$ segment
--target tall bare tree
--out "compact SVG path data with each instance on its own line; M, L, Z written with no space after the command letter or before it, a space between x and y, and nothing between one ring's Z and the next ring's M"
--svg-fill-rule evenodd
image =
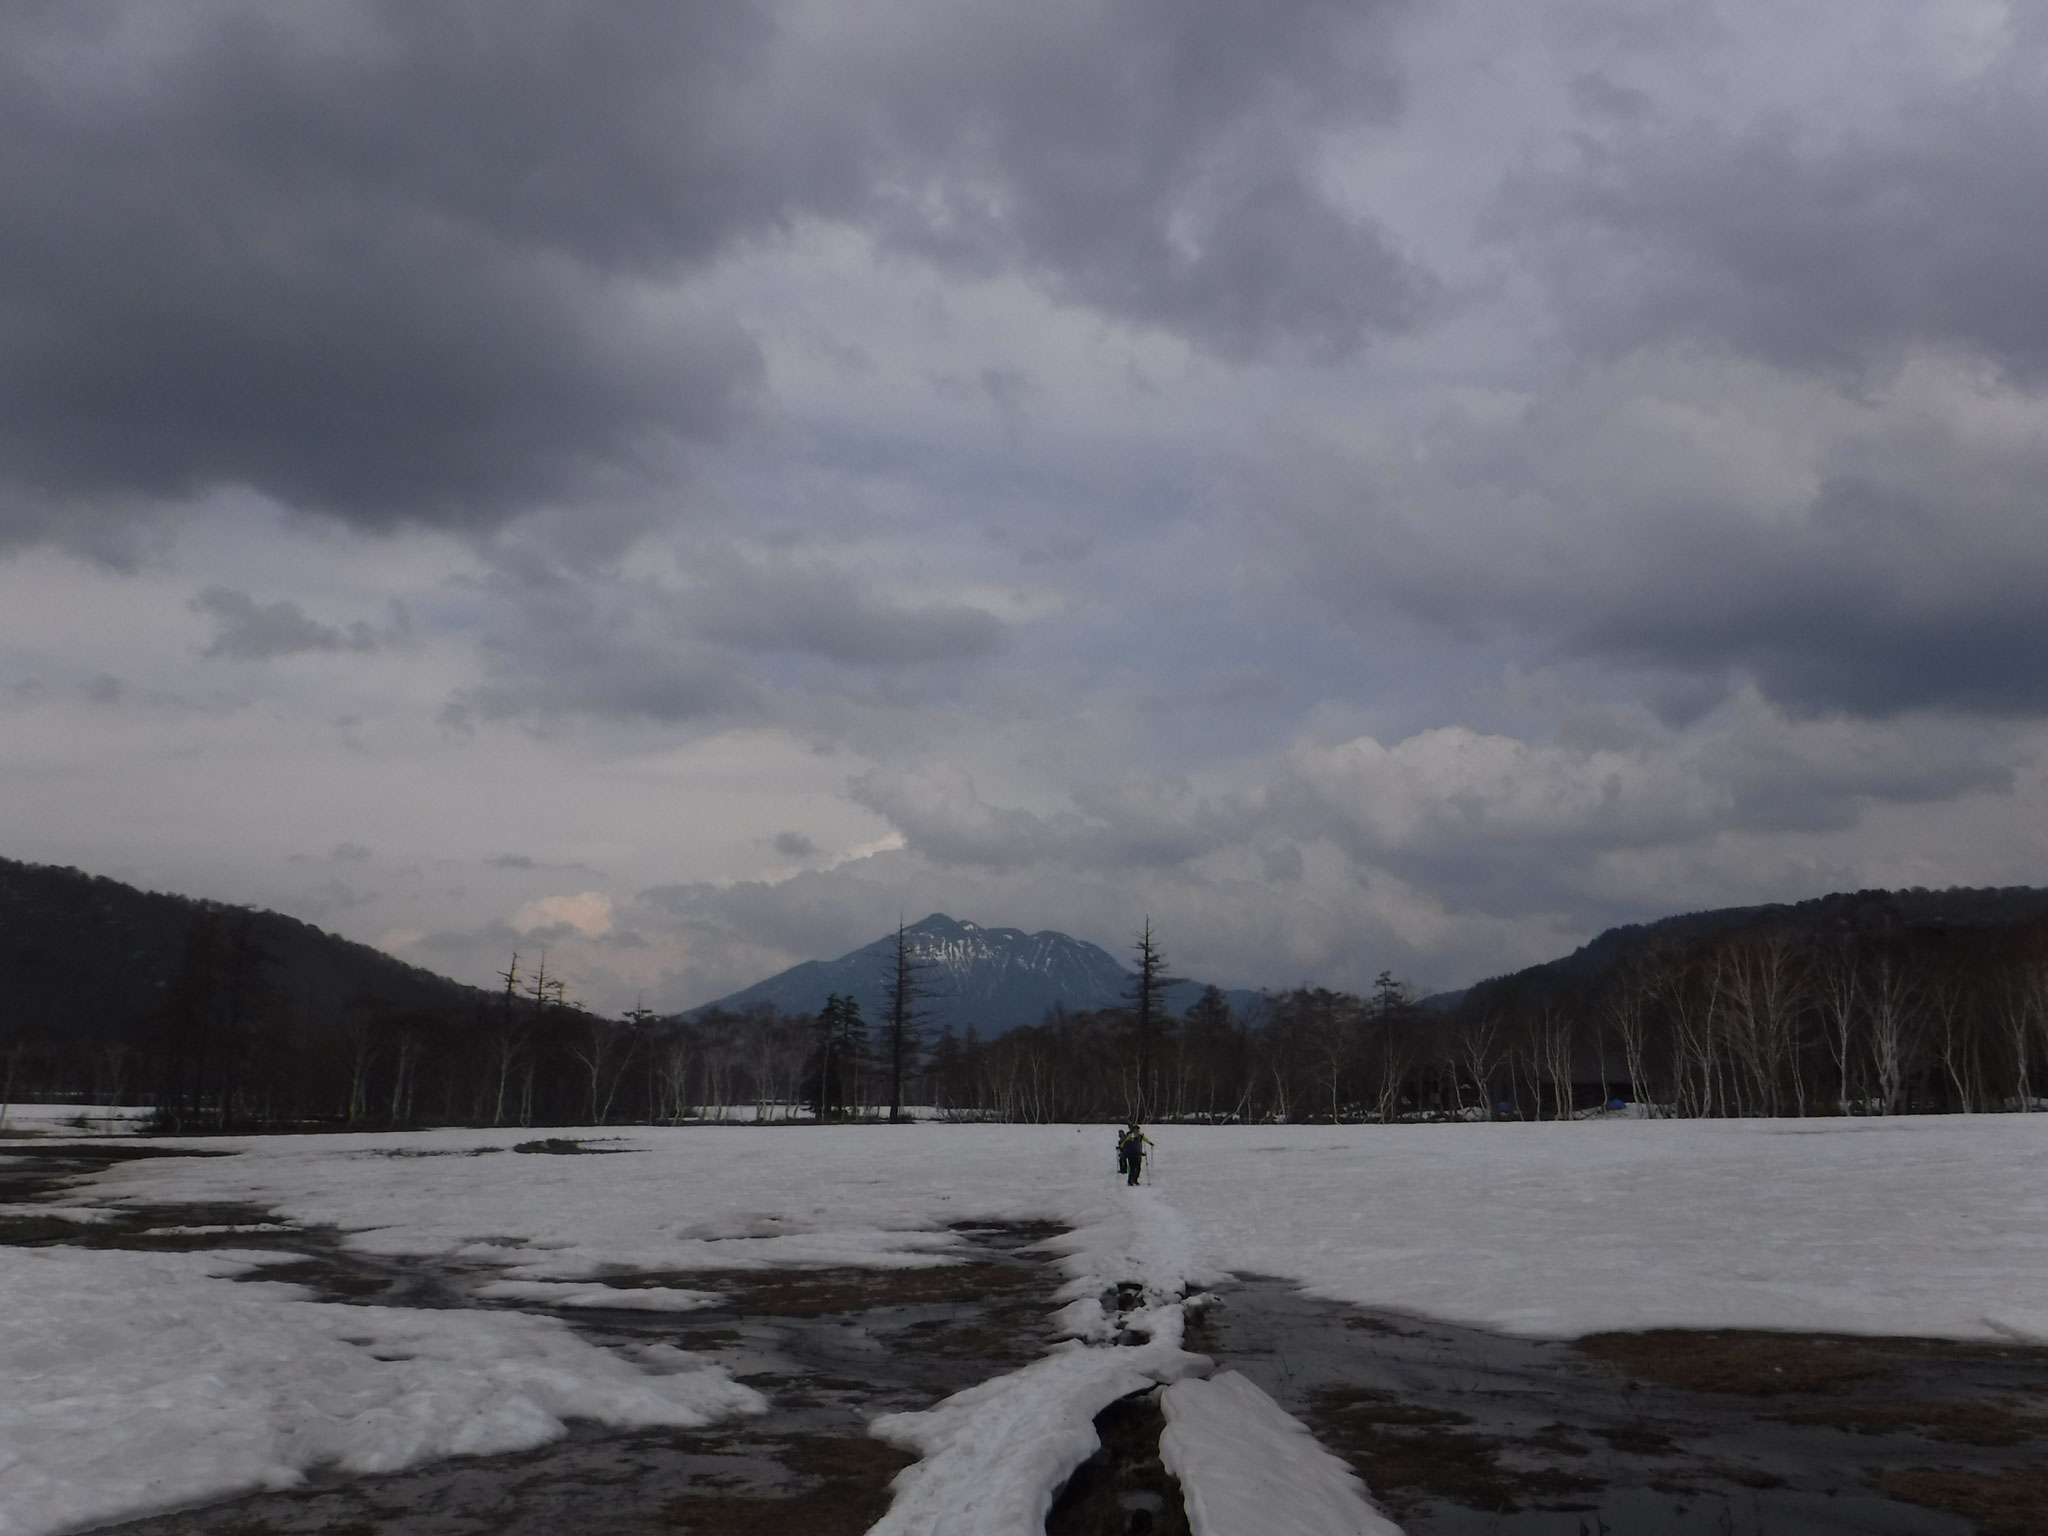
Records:
M915 1003L924 992L920 984L921 967L914 956L900 915L887 991L886 1049L890 1083L889 1121L896 1123L904 1119L904 1083L909 1064L918 1047L915 1029Z
M1163 993L1183 979L1167 974L1165 957L1157 942L1147 914L1140 936L1133 946L1138 962L1131 993L1135 1016L1137 1080L1135 1091L1135 1116L1140 1122L1148 1118L1153 1040L1165 1016Z

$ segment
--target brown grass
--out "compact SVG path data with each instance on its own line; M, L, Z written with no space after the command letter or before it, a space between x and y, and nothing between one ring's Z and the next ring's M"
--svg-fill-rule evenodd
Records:
M916 1457L873 1439L798 1435L788 1441L784 1464L813 1485L787 1496L753 1496L732 1492L682 1495L668 1502L661 1515L666 1524L697 1536L860 1536L885 1514L890 1502L889 1482Z
M2048 1469L2027 1469L1999 1474L1978 1475L1927 1468L1912 1468L1878 1472L1871 1481L1891 1498L1978 1521L1985 1536L2048 1536Z
M1918 1402L1831 1404L1790 1410L1777 1416L1788 1422L1823 1425L1866 1434L1886 1434L1906 1430L1954 1443L1982 1446L2013 1446L2048 1435L2048 1419L2022 1412L2010 1399L1994 1402L1935 1400Z
M1576 1341L1576 1349L1636 1377L1681 1390L1766 1397L1839 1391L1850 1384L1890 1376L1896 1368L1867 1339L1828 1335L1785 1334L1734 1330L1653 1330L1647 1332L1594 1334Z

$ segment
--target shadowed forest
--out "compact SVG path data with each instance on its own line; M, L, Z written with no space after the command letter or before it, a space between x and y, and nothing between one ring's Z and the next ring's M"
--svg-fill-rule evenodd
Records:
M1179 1016L1159 1007L1165 957L1141 946L1128 1007L1066 1013L999 1035L918 1029L909 971L900 1018L867 1019L850 999L834 997L815 1017L773 1012L606 1016L582 1008L540 956L511 958L495 992L461 986L275 914L151 894L73 871L0 864L0 1099L157 1105L163 1128L188 1132L339 1127L668 1123L699 1119L873 1118L903 1113L1026 1121L1553 1119L1611 1110L1693 1117L2031 1110L2048 1084L2048 891L1862 892L1791 905L1698 914L1608 932L1569 958L1482 983L1460 996L1418 1000L1390 973L1366 996L1302 987L1241 1010L1213 987Z

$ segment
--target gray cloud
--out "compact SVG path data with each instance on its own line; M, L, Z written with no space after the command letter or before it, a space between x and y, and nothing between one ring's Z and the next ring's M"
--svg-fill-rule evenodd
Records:
M368 523L482 524L565 495L596 472L724 433L761 375L756 346L726 315L694 307L671 286L748 240L774 238L805 216L841 220L949 268L1017 272L1055 295L1243 357L1284 345L1337 356L1415 317L1429 284L1371 225L1337 209L1312 180L1314 136L1328 123L1387 118L1397 99L1378 18L1390 7L1298 0L1260 8L1083 0L1026 9L882 1L845 14L774 3L647 8L622 4L214 3L168 11L142 3L15 8L0 25L0 194L11 215L0 248L0 455L23 494L6 501L16 538L49 533L49 502L182 497L224 483Z
M789 858L808 859L817 856L820 850L813 840L799 832L785 831L774 836L772 844L775 853Z
M1605 355L1677 339L1868 388L1917 348L1934 348L1981 360L2027 390L2048 384L2048 182L2039 145L2048 134L2048 100L2040 89L2048 32L2039 15L2015 11L2013 45L1990 73L1919 88L1911 110L1882 121L1844 121L1834 101L1729 128L1650 111L1639 94L1592 86L1603 123L1579 139L1580 155L1572 170L1517 178L1497 217L1497 232L1541 249L1578 342Z
M1422 431L1428 458L1357 454L1347 443L1284 441L1246 465L1232 496L1259 517L1258 548L1287 597L1306 589L1355 624L1381 624L1390 616L1463 640L1520 645L1548 664L1592 663L1630 679L1675 721L1696 717L1746 676L1788 709L1879 717L1928 709L2020 717L2048 712L2048 671L2035 663L2048 644L2048 546L2040 539L2040 486L2048 481L2048 441L2026 423L2033 408L1941 367L1920 366L1886 399L1842 400L1827 386L1747 366L1732 371L1661 356L1587 376L1563 377L1515 413L1444 410Z
M484 680L457 690L442 709L442 723L462 730L480 721L523 721L535 725L566 716L626 717L675 724L758 708L763 695L759 685L741 674L727 657L693 639L679 621L672 598L658 589L619 579L612 573L566 570L541 549L514 541L496 546L493 566L481 583L486 618L479 639Z
M1249 11L1217 1L1066 2L1020 10L912 4L889 7L890 21L837 39L865 60L888 121L893 162L872 191L880 229L892 243L965 271L1026 270L1058 296L1182 333L1231 357L1291 348L1322 356L1345 356L1374 334L1410 326L1432 296L1431 281L1372 224L1338 209L1314 181L1313 143L1331 122L1387 121L1400 100L1383 20L1400 7L1294 0Z
M854 665L892 667L986 656L1001 648L1006 628L996 616L975 607L943 603L911 606L893 602L870 591L861 575L783 562L767 565L741 561L714 561L699 568L699 584L687 603L693 629L703 637L750 651L796 651Z
M384 644L388 636L359 620L342 627L316 622L291 600L260 605L246 592L215 586L201 592L189 605L193 611L210 615L216 622L216 635L200 654L210 658L257 661L312 651L374 651Z

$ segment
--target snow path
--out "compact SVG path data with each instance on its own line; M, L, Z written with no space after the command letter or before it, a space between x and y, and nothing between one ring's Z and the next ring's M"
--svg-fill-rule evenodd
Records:
M1046 1516L1058 1488L1098 1447L1093 1418L1119 1398L1207 1364L1179 1349L1178 1307L1168 1307L1146 1315L1155 1330L1151 1343L1131 1348L1068 1343L1029 1366L957 1394L925 1412L884 1416L873 1423L873 1434L925 1458L898 1474L895 1503L870 1536L1044 1536Z
M510 1311L427 1310L317 1302L297 1286L230 1278L293 1256L276 1252L155 1253L0 1247L0 1294L7 1298L0 1363L0 1536L32 1536L299 1482L315 1465L371 1474L450 1456L515 1451L553 1440L573 1418L621 1426L696 1427L765 1408L765 1400L715 1367L680 1356L663 1375L584 1342L557 1320Z
M878 1418L871 1433L924 1457L896 1478L897 1501L869 1536L1040 1536L1057 1491L1100 1444L1092 1420L1116 1399L1161 1383L1169 1427L1160 1444L1167 1466L1181 1481L1195 1536L1399 1536L1399 1529L1373 1509L1351 1468L1322 1448L1305 1428L1244 1377L1228 1372L1204 1381L1214 1362L1183 1349L1186 1296L1194 1283L1220 1277L1199 1258L1186 1221L1151 1189L1125 1189L1116 1217L1091 1224L1053 1245L1066 1249L1070 1300L1059 1321L1075 1338L1031 1365L955 1395L928 1411Z
M1162 1461L1180 1482L1193 1536L1400 1536L1400 1529L1370 1505L1363 1485L1347 1464L1323 1448L1304 1427L1247 1378L1227 1370L1205 1380L1185 1379L1167 1387L1161 1399L1168 1426L1161 1440Z
M1059 1488L1100 1445L1093 1419L1119 1397L1210 1368L1207 1358L1182 1349L1185 1319L1182 1303L1195 1265L1185 1223L1148 1189L1122 1189L1118 1210L1050 1245L1064 1249L1070 1279L1059 1323L1074 1337L1031 1365L956 1394L927 1411L883 1416L872 1425L874 1435L923 1457L896 1478L896 1501L870 1536L1043 1536L1047 1513ZM1104 1305L1123 1288L1125 1306Z

